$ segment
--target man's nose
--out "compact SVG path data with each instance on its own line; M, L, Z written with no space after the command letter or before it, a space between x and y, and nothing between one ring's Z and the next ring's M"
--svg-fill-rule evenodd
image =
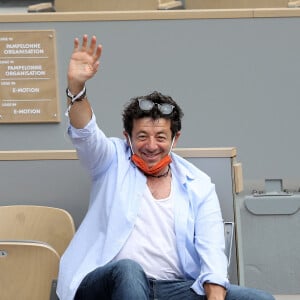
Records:
M147 150L152 151L157 149L157 143L155 139L156 138L149 138L146 145Z

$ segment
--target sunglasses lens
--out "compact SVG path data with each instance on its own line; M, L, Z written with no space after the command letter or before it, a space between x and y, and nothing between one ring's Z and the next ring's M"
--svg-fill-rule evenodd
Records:
M174 106L170 104L158 104L158 107L162 114L166 114L164 115L170 114L172 113Z
M172 113L174 106L170 104L165 103L161 104L155 103L153 101L146 99L138 99L140 109L144 111L150 111L154 106L156 104L159 110L163 115L167 115Z
M139 103L139 105L140 109L145 111L149 111L153 108L154 104L152 101L145 99L138 99Z

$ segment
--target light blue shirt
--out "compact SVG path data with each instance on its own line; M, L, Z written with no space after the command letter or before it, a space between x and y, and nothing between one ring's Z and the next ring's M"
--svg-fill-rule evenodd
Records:
M78 287L85 276L97 267L105 265L113 259L120 250L133 229L138 212L140 200L146 185L146 178L130 160L131 152L125 140L117 138L108 138L97 126L94 114L91 120L84 129L76 129L70 126L68 131L81 162L91 176L92 186L88 211L69 246L61 258L58 280L57 294L61 300L72 300ZM203 282L212 282L228 288L227 269L227 260L224 250L225 246L223 222L218 199L215 191L215 187L208 176L186 160L173 153L171 167L172 175L176 180L174 185L176 197L174 205L174 213L176 242L182 273L186 279L194 279L193 290L200 295L204 295Z

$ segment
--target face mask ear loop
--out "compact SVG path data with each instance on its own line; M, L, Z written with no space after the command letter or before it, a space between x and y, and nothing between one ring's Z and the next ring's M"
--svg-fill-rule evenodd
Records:
M129 143L129 145L131 149L132 154L135 154L133 150L133 149L130 136L127 132L127 136Z
M168 154L169 156L171 152L175 141L175 136L174 135L170 148L170 150Z

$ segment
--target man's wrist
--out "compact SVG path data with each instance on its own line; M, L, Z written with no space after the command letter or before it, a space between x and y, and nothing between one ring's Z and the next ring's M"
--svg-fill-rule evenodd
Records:
M76 101L80 101L84 99L86 96L86 88L84 84L82 91L81 89L78 93L74 94L73 94L69 88L66 89L66 94L68 98L69 98L71 102L70 104L72 104Z
M202 286L204 286L206 297L207 295L208 300L213 299L224 300L226 295L226 291L225 287L222 286L214 283L207 282Z
M76 94L77 94L84 88L85 84L85 82L77 81L76 79L70 78L68 75L67 81L68 85L67 85L70 91L73 95Z
M66 116L68 116L71 108L74 103L76 102L83 101L81 100L86 99L86 89L85 84L83 88L78 94L73 95L69 88L66 89L66 93L68 100L68 107L66 112L65 113Z

